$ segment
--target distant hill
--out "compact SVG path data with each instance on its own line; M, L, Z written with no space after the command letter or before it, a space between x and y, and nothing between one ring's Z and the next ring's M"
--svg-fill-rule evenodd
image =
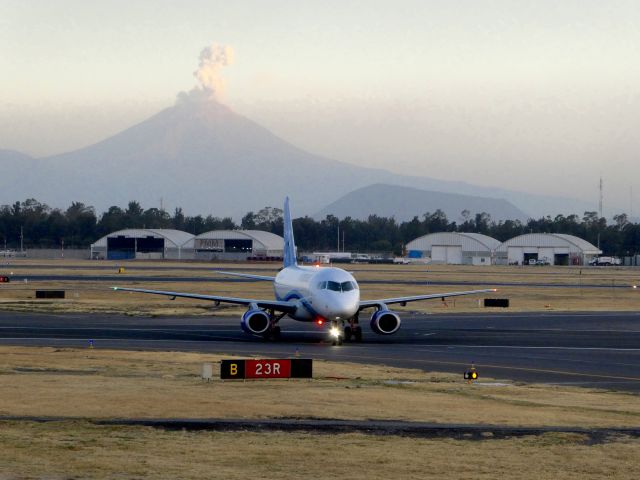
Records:
M0 197L4 201L0 201L0 204L6 204L24 200L29 197L28 189L24 188L21 192L15 187L18 185L27 185L29 175L37 161L28 155L12 150L4 150L0 149Z
M358 189L342 197L316 213L314 217L318 219L324 218L329 214L342 218L349 216L355 219L366 219L370 215L375 214L385 217L393 217L398 221L409 221L415 216L421 217L428 212L433 213L438 209L442 210L450 221L460 221L462 211L467 209L473 217L476 213L488 212L495 221L508 219L526 221L529 216L506 200L438 192L384 184L376 184Z
M6 150L0 149L0 162L3 162L3 165L9 165L10 162L15 162L32 161L33 159L32 157L26 154L12 150Z
M162 198L170 210L179 205L188 214L231 216L239 220L247 211L256 211L266 206L280 207L285 194L291 196L294 216L310 215L352 191L375 184L386 184L481 197L504 198L531 215L583 212L586 208L578 201L522 193L430 178L394 174L385 170L366 168L314 155L292 145L251 120L212 100L198 101L193 100L179 103L124 131L86 148L37 160L14 152L0 151L1 190L0 205L31 197L55 207L65 208L74 200L96 207L98 213L113 205L124 206L131 200L138 200L144 208L159 207Z

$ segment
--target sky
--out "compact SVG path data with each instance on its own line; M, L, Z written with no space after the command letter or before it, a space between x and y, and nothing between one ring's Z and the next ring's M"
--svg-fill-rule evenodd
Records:
M597 210L599 176L603 177L605 206L617 206L636 216L640 211L640 128L640 3L634 0L440 1L418 0L373 1L212 1L111 0L107 2L0 0L0 148L44 156L84 147L118 132L174 104L179 93L189 91L198 84L196 73L202 49L213 44L228 47L229 59L219 73L224 82L220 100L297 146L334 159L411 174L552 195L564 195L591 201Z

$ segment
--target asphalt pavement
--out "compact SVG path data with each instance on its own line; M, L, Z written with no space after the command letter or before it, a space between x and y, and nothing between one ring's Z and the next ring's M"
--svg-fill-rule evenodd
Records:
M364 343L346 343L341 346L332 346L326 335L326 328L285 319L280 324L283 331L280 342L270 341L244 334L240 329L240 319L225 317L169 317L151 318L114 315L45 314L0 312L0 345L24 345L88 347L90 339L96 348L192 351L278 358L297 355L310 358L416 368L426 372L441 371L461 374L473 362L480 373L479 387L491 388L492 378L499 382L530 382L604 388L640 393L640 313L599 312L595 313L504 313L404 315L401 329L396 335L382 336L372 333L362 318L365 334Z

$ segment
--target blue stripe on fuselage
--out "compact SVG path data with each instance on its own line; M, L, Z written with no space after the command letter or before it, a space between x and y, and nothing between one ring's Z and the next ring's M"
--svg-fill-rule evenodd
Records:
M277 300L282 301L300 300L301 305L313 316L320 316L316 310L309 304L307 300L306 301L299 291L293 290L287 294L284 298L280 298L276 293Z

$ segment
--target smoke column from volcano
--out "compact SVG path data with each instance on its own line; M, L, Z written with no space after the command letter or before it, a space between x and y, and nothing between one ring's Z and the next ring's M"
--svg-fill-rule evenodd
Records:
M214 100L219 102L223 101L226 86L222 74L222 68L232 65L234 58L234 53L233 48L227 45L220 45L215 43L204 48L199 55L199 65L197 70L193 74L201 86L193 88L189 93L181 92L178 96L179 101L200 100Z

